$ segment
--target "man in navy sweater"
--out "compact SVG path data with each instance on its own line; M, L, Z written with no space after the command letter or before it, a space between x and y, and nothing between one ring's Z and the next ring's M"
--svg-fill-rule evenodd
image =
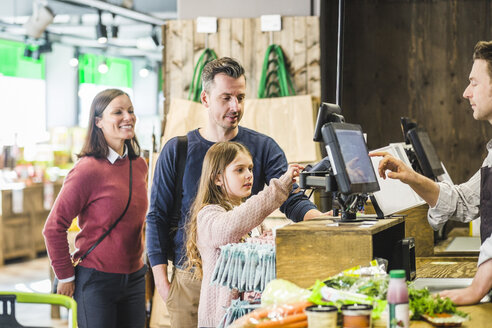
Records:
M187 215L196 193L204 156L207 151L216 141L236 141L245 145L251 152L254 163L254 183L251 194L257 194L270 179L280 177L287 169L288 165L284 152L273 139L265 135L238 125L242 117L246 85L243 67L233 59L225 57L208 63L204 68L202 74L203 90L201 94L201 100L208 113L208 121L205 127L188 132L187 136L188 142L186 164L182 182L183 192L180 218L177 231L173 238L170 232L170 218L174 202L174 194L177 170L175 166L177 149L177 138L170 139L163 148L157 162L154 175L149 212L147 216L146 237L148 254L153 271L156 287L160 295L166 303L170 314L172 327L197 327L197 313L201 281L194 279L192 274L181 269L185 261L185 224ZM296 222L323 215L302 193L292 193L280 209L290 219ZM167 272L168 260L173 260L174 268L172 281L170 283Z

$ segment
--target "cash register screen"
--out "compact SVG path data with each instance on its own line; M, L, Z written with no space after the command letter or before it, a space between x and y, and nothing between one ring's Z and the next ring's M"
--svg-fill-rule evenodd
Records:
M408 135L413 147L423 174L431 179L435 179L444 173L444 169L442 167L441 162L427 132L421 128L414 128L408 131Z
M351 184L357 184L374 183L378 181L375 175L371 161L368 155L364 139L361 131L355 130L349 130L337 129L335 130L344 162L346 167L346 171Z

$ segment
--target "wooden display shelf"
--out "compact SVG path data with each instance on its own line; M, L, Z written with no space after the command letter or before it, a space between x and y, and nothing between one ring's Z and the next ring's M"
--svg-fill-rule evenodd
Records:
M397 242L405 237L404 220L401 216L397 218L378 220L376 224L370 227L361 227L357 225L326 226L333 221L325 219L316 219L297 223L278 229L276 233L276 264L277 278L288 280L304 288L312 286L317 279L324 279L357 265L368 265L370 261L376 257L380 257L390 260L390 267L394 248Z
M22 213L14 213L12 204L13 200L13 190L1 190L1 201L2 211L0 215L0 266L4 264L5 260L22 257L34 258L37 254L46 250L44 239L42 232L49 211L44 208L44 184L36 184L22 189ZM55 184L53 199L55 199L61 187L61 184Z

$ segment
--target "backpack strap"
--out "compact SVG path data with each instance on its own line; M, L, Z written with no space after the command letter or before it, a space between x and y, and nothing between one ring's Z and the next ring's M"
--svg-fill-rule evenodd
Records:
M173 206L170 217L170 234L172 239L170 244L173 245L173 241L175 236L178 229L178 224L181 218L181 211L183 188L183 179L187 156L188 140L186 134L185 136L178 136L177 141L177 147L175 161L175 167L176 175L174 193L174 201ZM170 252L172 258L175 252Z

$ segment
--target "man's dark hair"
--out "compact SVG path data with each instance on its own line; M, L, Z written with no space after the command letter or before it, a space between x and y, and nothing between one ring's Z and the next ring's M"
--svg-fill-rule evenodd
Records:
M87 156L92 156L98 158L106 158L109 153L109 147L102 131L96 124L96 118L101 118L104 111L111 101L117 97L123 95L129 96L128 94L118 89L107 89L98 93L93 100L91 105L89 121L87 133L84 144L80 153L76 156L80 157ZM125 144L128 149L128 155L130 159L134 159L140 156L140 147L135 135L131 140L125 140Z
M202 87L205 92L209 92L214 83L214 77L218 74L223 73L230 77L237 79L244 75L245 72L244 69L236 60L229 57L224 57L211 61L204 66L202 73Z
M487 62L488 70L489 75L492 82L492 41L479 41L475 46L473 56L473 60L482 59L486 61Z

